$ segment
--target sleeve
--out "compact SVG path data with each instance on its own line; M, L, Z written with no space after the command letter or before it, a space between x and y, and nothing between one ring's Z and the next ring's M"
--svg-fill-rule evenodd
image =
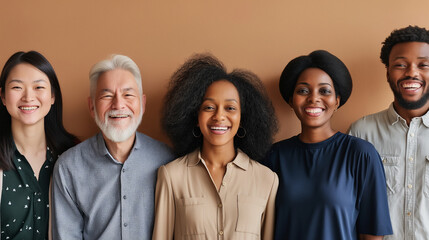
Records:
M157 179L155 197L155 213L154 228L153 233L152 240L172 240L174 235L175 219L175 208L174 195L172 190L171 181L165 166L161 166L158 170L158 174Z
M270 193L262 222L262 240L270 240L274 238L275 215L275 201L279 183L279 181L278 177L276 173L273 173L274 177L274 178Z
M360 168L361 172L360 174L359 172L361 189L361 196L359 204L359 215L357 221L357 229L359 234L368 234L381 236L382 235L388 235L392 234L392 230L388 205L386 184L385 175L380 156L372 145L368 144L369 151L364 155L367 159L362 162L366 163Z
M74 191L71 184L71 180L65 172L61 165L57 163L55 166L53 175L52 198L52 238L58 240L74 240L83 239L83 230L84 222L82 214L72 196ZM70 183L70 186L66 185Z

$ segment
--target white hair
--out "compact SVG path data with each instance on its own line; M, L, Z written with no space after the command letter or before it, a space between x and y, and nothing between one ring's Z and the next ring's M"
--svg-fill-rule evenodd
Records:
M144 94L143 93L142 83L141 76L139 69L135 62L129 57L122 55L114 54L109 58L101 61L95 64L91 69L89 74L90 82L90 95L92 99L94 99L97 83L99 76L103 73L111 70L120 69L126 70L133 74L134 77L139 89L140 95Z

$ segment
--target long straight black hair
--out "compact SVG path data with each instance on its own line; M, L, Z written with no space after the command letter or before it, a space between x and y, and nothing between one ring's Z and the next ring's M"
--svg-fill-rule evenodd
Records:
M47 59L42 55L35 51L24 52L20 51L12 55L7 61L4 66L0 76L0 83L2 99L5 95L5 84L10 72L16 65L24 63L30 64L46 74L49 79L52 93L55 97L55 101L50 110L44 119L44 123L47 145L53 153L55 161L59 154L78 143L79 141L76 137L65 130L62 119L62 96L58 79L53 68ZM12 159L13 153L13 139L11 129L11 116L4 105L0 103L0 169L7 170L13 169Z

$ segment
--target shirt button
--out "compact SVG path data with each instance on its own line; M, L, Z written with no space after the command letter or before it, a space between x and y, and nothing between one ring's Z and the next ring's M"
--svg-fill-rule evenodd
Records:
M126 171L124 167L122 170L122 172L125 172Z
M385 163L388 161L385 159L383 159L382 162Z
M413 157L410 157L409 160L412 161L413 161Z
M127 227L129 225L126 223L124 223L124 227Z
M411 212L407 212L407 215L410 216L411 216Z
M224 182L222 182L221 185L224 186L227 184Z
M127 199L127 196L125 195L124 194L123 199Z
M414 133L411 133L410 136L413 137L414 137Z
M411 189L412 187L411 183L410 185L409 183L408 188Z
M219 208L222 208L222 204L220 202L218 205Z
M219 235L221 235L221 236L225 233L222 231L223 230L219 231Z

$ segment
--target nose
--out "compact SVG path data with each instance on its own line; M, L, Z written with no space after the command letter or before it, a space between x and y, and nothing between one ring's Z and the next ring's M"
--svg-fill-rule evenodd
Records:
M406 75L409 77L416 78L419 76L419 72L418 67L414 64L410 64L406 71Z
M22 100L28 102L32 101L34 98L34 93L33 89L29 88L25 88L24 93L22 97Z
M115 109L123 109L125 105L124 103L125 103L124 99L119 95L115 95L113 98L112 103L112 108Z
M223 121L225 118L224 110L221 108L217 108L217 109L214 114L213 116L213 120L216 121Z
M318 102L320 101L320 96L318 92L317 91L313 91L308 95L307 100L307 101L311 103Z

